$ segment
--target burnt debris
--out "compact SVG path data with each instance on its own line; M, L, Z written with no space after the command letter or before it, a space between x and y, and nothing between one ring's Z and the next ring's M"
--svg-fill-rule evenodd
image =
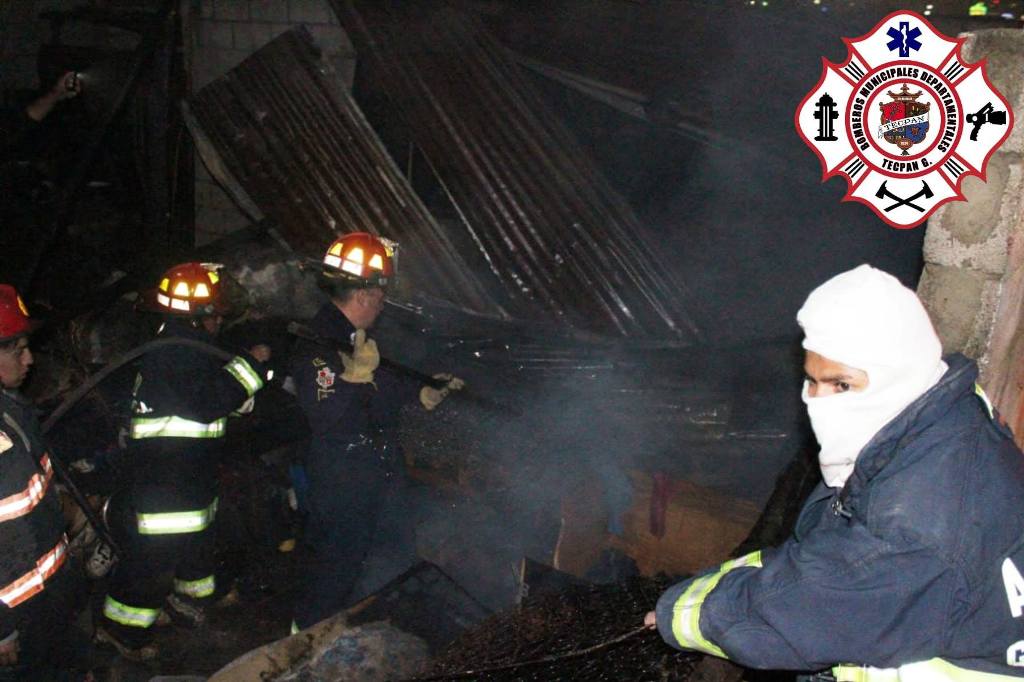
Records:
M545 594L529 600L520 609L495 616L463 635L435 660L429 673L416 679L423 680L473 679L490 681L578 679L583 680L688 680L700 655L667 649L656 632L638 627L669 582L665 579L636 577L620 584L574 586L560 592Z

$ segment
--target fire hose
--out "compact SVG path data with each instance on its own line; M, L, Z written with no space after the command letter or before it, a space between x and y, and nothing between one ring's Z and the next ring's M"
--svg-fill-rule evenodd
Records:
M512 670L524 667L549 663L588 655L623 642L645 632L653 632L652 628L645 625L619 636L591 646L561 654L555 654L531 660L511 663L498 666L440 674L424 677L411 678L405 682L432 682L453 679L473 678L481 675Z
M287 327L288 333L306 341L352 355L354 350L352 344L334 339L329 339L318 335L312 330L298 322L290 322ZM446 379L439 379L395 361L382 357L379 365L399 375L407 377L436 389L443 389L448 383ZM487 411L502 414L509 414L515 416L522 416L521 412L513 406L500 403L481 395L463 389L452 394Z
M118 369L147 353L160 348L174 346L190 347L228 362L235 355L214 345L193 339L167 338L152 340L118 356L90 377L66 397L43 422L41 428L44 435L83 397ZM67 490L74 501L82 510L88 522L107 545L117 554L122 554L110 532L74 482L59 457L55 456L50 458L54 473ZM447 382L382 357L381 365L399 374L412 378L435 388L443 388ZM321 338L304 326L292 321L288 326L288 332L298 337L318 344L332 346L349 354L353 350L351 344ZM518 414L514 407L499 404L482 396L466 395L468 399L482 408L499 412Z

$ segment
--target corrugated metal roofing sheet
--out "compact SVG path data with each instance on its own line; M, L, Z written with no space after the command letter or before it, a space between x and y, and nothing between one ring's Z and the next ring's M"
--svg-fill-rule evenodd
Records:
M403 244L402 273L407 285L467 309L508 318L559 320L577 329L612 335L650 335L689 342L699 334L684 305L686 293L644 242L644 231L627 205L617 196L561 122L549 111L515 65L474 20L462 14L422 12L434 3L415 3L398 13L377 2L369 13L361 4L336 2L334 8L398 109L460 219L443 225L432 217L388 155L353 99L327 74L303 28L286 33L194 96L190 103L200 124L235 177L296 248L316 256L337 232L365 229L397 239Z
M317 53L309 33L301 27L281 35L224 76L206 86L188 101L193 115L230 172L263 213L272 219L289 244L303 255L319 257L338 233L367 230L399 241L408 256L400 258L404 281L417 289L479 313L501 315L503 311L485 291L485 286L455 248L444 248L445 234L395 165L352 98Z
M370 61L372 80L387 93L404 118L410 135L432 164L478 249L483 253L510 306L524 299L582 329L622 335L642 334L691 340L699 333L686 307L687 292L670 274L645 242L645 231L628 205L616 194L567 128L541 99L522 72L476 18L436 0L368 2L330 0L362 59Z

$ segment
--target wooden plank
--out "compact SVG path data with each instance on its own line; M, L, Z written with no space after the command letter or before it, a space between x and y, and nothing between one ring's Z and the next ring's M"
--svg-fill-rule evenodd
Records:
M560 570L582 577L606 548L618 549L634 559L641 574L651 576L662 572L672 575L689 574L726 560L732 551L745 539L759 517L760 511L752 502L712 490L681 479L668 479L664 519L664 534L659 537L652 532L652 502L654 485L651 473L630 471L633 488L633 502L623 517L624 532L621 537L607 533L607 513L598 502L603 498L599 483L592 481L569 495L563 505L562 531L560 535L554 565Z

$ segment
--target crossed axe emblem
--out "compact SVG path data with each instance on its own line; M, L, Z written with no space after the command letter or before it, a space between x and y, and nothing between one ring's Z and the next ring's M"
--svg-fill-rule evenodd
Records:
M908 197L901 197L888 190L886 186L886 181L882 182L875 195L879 199L889 198L896 201L892 204L883 210L887 212L904 205L908 206L920 212L924 212L926 210L912 202L920 198L930 199L935 195L926 182L922 180L922 189L916 193Z

